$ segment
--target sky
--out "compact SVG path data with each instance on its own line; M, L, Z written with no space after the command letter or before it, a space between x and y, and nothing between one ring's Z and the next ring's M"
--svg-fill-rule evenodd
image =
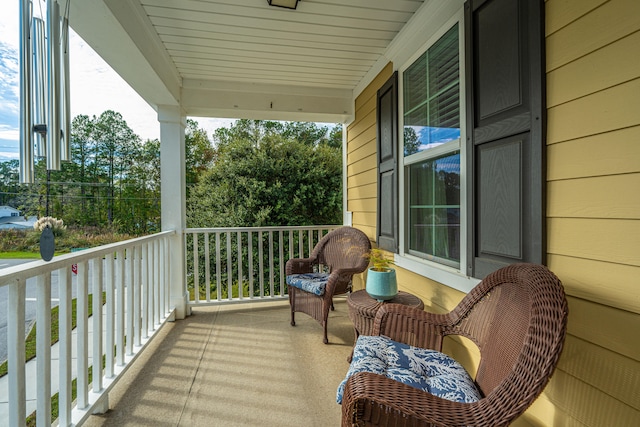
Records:
M159 138L159 125L155 111L77 35L71 29L70 34L71 104L71 117L81 114L92 116L98 116L106 110L112 110L120 113L131 129L144 140ZM2 4L0 8L0 161L19 158L19 2L15 0L0 0ZM234 120L226 119L198 118L194 117L201 127L211 134L217 128L230 126ZM39 2L45 8L45 1L34 0L34 13L39 14Z

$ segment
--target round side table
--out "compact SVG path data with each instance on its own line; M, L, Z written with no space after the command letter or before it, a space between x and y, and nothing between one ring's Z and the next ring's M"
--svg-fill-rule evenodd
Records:
M369 296L365 290L360 290L349 294L347 301L349 317L354 326L355 340L361 335L371 335L373 332L374 320L377 312L383 304L400 304L417 308L423 311L424 305L422 300L416 296L407 292L399 291L397 296L392 299L383 302L379 302L375 299ZM351 362L351 355L347 360Z

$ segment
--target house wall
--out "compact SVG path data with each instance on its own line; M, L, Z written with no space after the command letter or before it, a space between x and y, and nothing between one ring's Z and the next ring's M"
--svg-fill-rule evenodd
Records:
M570 310L565 348L554 376L542 395L514 425L527 426L606 426L640 425L640 191L640 54L640 3L636 0L547 0L546 5L547 104L548 108L547 153L547 213L548 265L561 279L567 292ZM391 62L356 99L355 120L347 129L348 209L353 212L353 224L364 231L375 242L376 214L376 91L393 73ZM452 309L464 297L463 293L400 268L398 272L399 288L422 297L427 310L442 312ZM462 361L472 374L479 355L473 345L462 341L448 341L444 350ZM355 278L355 288L363 288L364 276Z
M9 206L0 206L0 217L6 217L19 216L20 211L16 209Z
M556 373L535 413L545 424L566 425L640 425L640 220L640 55L635 54L640 46L640 3L636 0L597 0L583 1L547 0L546 5L547 93L548 122L547 141L547 211L548 265L562 280L567 292L570 312L566 345Z

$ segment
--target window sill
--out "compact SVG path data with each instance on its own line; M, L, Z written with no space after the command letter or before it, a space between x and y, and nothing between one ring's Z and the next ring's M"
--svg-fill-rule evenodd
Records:
M478 279L467 276L456 269L427 261L408 255L402 255L395 254L394 259L395 265L432 280L462 292L467 293L477 285L481 281Z

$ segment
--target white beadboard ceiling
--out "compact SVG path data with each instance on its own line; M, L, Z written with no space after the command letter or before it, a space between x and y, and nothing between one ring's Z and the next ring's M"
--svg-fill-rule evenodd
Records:
M296 11L270 6L266 0L71 0L70 22L75 31L89 43L98 53L154 107L161 105L178 105L189 115L299 120L304 119L346 121L353 115L353 93L380 64L386 63L384 54L392 41L422 5L423 0L300 0Z

